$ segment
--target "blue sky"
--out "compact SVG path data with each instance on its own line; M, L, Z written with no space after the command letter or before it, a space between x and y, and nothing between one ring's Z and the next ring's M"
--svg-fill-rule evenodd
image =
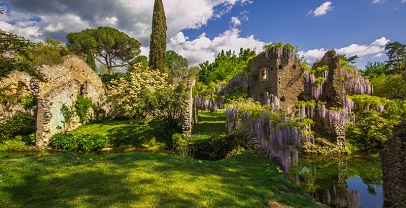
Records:
M362 69L368 61L382 61L386 60L384 45L390 41L406 42L406 0L338 0L322 1L316 0L310 1L276 0L163 0L167 17L168 31L168 50L173 50L188 59L191 64L197 64L207 60L212 61L221 50L237 50L241 47L255 49L259 54L266 43L277 42L290 43L299 47L300 53L311 62L319 58L329 49L335 49L339 52L348 56L359 55L357 65ZM149 50L149 38L151 27L153 0L29 0L0 0L0 8L4 9L6 14L0 15L0 29L19 34L34 41L41 41L48 37L65 42L65 37L67 33L100 26L110 26L122 30L142 43L142 54L147 55Z

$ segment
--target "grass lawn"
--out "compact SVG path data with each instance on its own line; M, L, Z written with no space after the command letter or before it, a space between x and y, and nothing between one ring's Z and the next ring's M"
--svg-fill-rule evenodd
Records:
M303 207L317 207L316 203L308 197L279 172L277 168L263 154L246 153L217 161L203 161L166 152L134 151L134 149L159 149L160 143L158 134L159 124L155 122L144 125L134 124L129 121L110 121L106 120L82 126L72 133L78 136L88 133L99 134L112 138L113 145L132 149L132 152L108 153L83 153L67 152L45 153L14 153L0 152L0 207L39 207L166 207ZM200 112L198 124L194 126L193 133L191 140L209 139L211 136L225 134L225 120L224 111L217 112Z
M192 134L191 138L193 141L198 140L207 139L211 137L212 136L217 135L226 134L225 117L225 109L221 109L216 112L200 111L199 112L198 124L195 124L192 129Z
M250 153L239 155L218 161L201 161L168 153L144 152L118 153L111 154L107 153L100 154L92 153L84 154L64 152L38 155L0 154L0 207L137 207L316 207L315 203L304 195L300 190L278 172L276 167L264 156Z

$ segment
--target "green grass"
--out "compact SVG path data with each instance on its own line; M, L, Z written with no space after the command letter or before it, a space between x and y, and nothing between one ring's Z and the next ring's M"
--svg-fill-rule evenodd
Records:
M226 134L225 119L226 121L225 114L225 110L221 109L216 112L203 111L199 111L199 113L198 124L193 125L192 132L191 140L195 141L198 140L204 140L209 138L212 136Z
M98 122L80 126L79 128L72 132L74 135L79 136L85 134L97 134L109 137L113 146L118 147L132 147L152 149L158 149L164 146L164 142L160 140L158 129L159 131L159 122L153 121L147 124L137 124L130 121L103 120Z
M247 153L218 161L201 161L166 153L141 152L106 154L81 154L64 152L49 154L38 155L16 154L0 154L0 207L136 207L278 207L282 206L295 207L316 207L315 202L305 196L301 190L280 174L275 166L269 163L269 159L262 155Z

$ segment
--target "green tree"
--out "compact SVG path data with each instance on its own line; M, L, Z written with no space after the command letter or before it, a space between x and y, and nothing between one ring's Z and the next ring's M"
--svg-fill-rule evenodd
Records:
M387 119L382 117L380 113L374 110L362 110L356 114L357 118L357 122L349 125L347 128L347 135L359 149L368 150L378 148L383 148L386 141L391 137L392 129L394 124L393 121Z
M101 64L107 66L109 74L112 74L113 68L120 67L125 67L129 66L131 62L134 58L140 54L140 48L141 44L135 39L130 37L125 33L118 30L114 28L108 27L100 27L96 29L87 29L80 32L75 32L67 34L67 45L70 50L80 55L84 56L91 52L94 56Z
M391 99L406 99L406 82L400 74L391 74L387 75L382 75L375 77L371 79L371 83L373 87L374 90L373 95L381 97L383 97Z
M385 63L379 62L367 62L367 64L365 67L365 72L364 70L363 74L369 77L370 78L374 78L379 76L384 75L389 73L389 69L387 65Z
M171 50L170 51L166 51L166 66L169 70L170 75L173 77L182 77L187 76L188 70L188 60L183 57L175 52Z
M221 82L228 81L247 69L248 61L253 57L255 57L255 52L249 49L245 49L241 48L239 54L237 55L230 50L226 52L222 51L221 54L220 52L213 63L205 62L200 64L199 81L206 85L212 82L216 83Z
M28 54L31 60L35 66L41 65L43 64L47 65L51 65L51 66L59 64L63 56L67 55L69 52L68 50L61 41L55 40L48 38L43 42L39 42L28 48Z
M192 77L197 78L199 74L200 70L200 67L196 66L193 66L189 67L188 71L188 75Z
M162 0L155 0L153 12L152 27L151 39L150 44L149 61L149 65L152 69L161 71L161 72L165 71L165 65L166 57L165 59L166 51L166 32L167 28L166 23L166 19L163 5Z
M23 37L17 36L17 35L0 30L0 78L6 76L10 72L14 70L26 72L35 77L40 78L40 77L35 71L30 60L27 50L32 46L31 42Z
M134 64L142 64L140 65L144 68L148 67L148 59L147 57L142 55L143 56L138 56L133 60L133 64L130 67L129 71L132 71L133 70L132 66L133 68Z
M389 60L387 61L387 65L391 67L395 74L396 73L402 74L403 77L406 81L406 44L403 44L397 41L394 42L391 42L386 45L385 50L387 50L387 55Z
M97 71L95 60L93 53L89 50L86 56L86 63L95 71Z

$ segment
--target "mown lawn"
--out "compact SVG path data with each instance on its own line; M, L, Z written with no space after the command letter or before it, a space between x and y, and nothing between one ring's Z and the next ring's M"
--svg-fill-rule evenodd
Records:
M277 167L261 154L246 153L217 161L198 160L162 151L136 151L162 149L159 139L159 125L156 121L148 124L134 124L129 121L110 121L106 120L82 126L72 133L78 136L89 133L94 134L99 134L110 137L114 146L131 151L126 153L85 153L65 152L43 153L14 153L0 152L0 207L39 207L185 207L313 207L317 206L313 200L309 198L278 171ZM213 136L225 134L225 120L224 111L217 112L200 112L199 119L199 124L195 125L193 130L192 141L208 139Z
M0 153L0 207L129 207L279 207L283 206L294 207L316 207L315 203L304 195L302 191L280 174L275 166L271 164L267 158L262 155L247 153L217 161L202 161L167 153L147 152L83 154L63 152L48 154L24 155Z

